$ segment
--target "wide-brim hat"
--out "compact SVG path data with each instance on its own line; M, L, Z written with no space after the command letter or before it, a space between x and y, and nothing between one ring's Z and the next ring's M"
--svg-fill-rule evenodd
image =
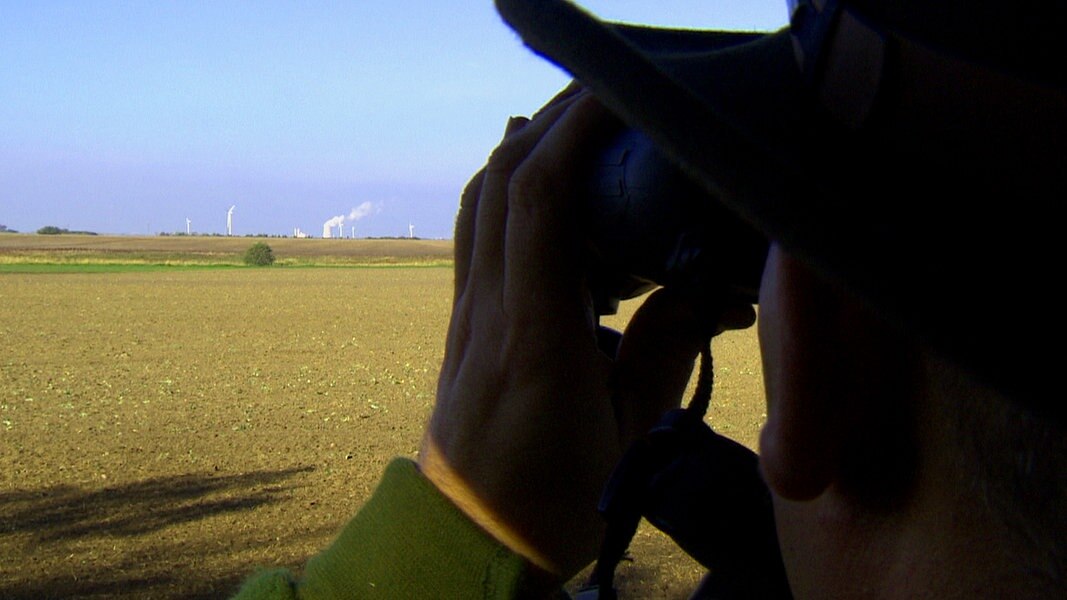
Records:
M710 193L791 253L866 300L889 319L909 329L942 354L1039 413L1064 421L1067 403L1060 401L1059 374L1067 365L1067 294L1062 283L1067 195L1067 101L1060 72L1046 78L987 63L915 37L851 6L848 2L802 3L789 28L773 33L679 30L626 26L605 22L563 0L497 0L498 11L530 48L564 68L629 125L640 130Z

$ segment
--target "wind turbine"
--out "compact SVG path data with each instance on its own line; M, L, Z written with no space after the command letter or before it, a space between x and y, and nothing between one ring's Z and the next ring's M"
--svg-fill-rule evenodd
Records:
M413 239L414 235L413 236L414 228L413 224L409 223L409 239Z
M188 218L186 218L187 234L187 235L191 235L191 220Z
M235 209L235 205L232 205L229 209L227 215L227 236L232 236L232 216Z

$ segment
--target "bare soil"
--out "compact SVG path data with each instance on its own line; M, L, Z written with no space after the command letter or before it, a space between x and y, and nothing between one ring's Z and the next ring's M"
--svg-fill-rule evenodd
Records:
M325 547L372 491L386 463L394 456L413 457L430 410L450 307L450 268L158 270L153 272L0 274L0 520L0 598L221 598L233 593L243 578L260 566L286 566L298 571L309 556ZM754 331L722 335L715 343L717 376L711 420L718 430L752 447L763 418L762 383ZM660 534L643 526L619 575L624 598L684 598L697 582L701 569ZM613 323L622 327L635 305L628 302Z

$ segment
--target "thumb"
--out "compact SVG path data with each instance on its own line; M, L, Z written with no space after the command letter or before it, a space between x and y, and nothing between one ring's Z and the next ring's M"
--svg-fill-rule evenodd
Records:
M755 321L755 314L751 305L718 301L707 296L681 290L664 288L653 293L633 316L620 344L612 376L613 391L621 437L625 445L635 438L646 433L666 411L679 406L692 373L695 359L712 337L724 330L748 327Z

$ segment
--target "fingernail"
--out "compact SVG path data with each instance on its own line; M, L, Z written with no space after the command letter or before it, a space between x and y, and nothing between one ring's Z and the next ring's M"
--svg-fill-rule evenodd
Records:
M527 118L520 116L512 116L508 119L505 131L505 136L509 135L523 128L529 120Z

